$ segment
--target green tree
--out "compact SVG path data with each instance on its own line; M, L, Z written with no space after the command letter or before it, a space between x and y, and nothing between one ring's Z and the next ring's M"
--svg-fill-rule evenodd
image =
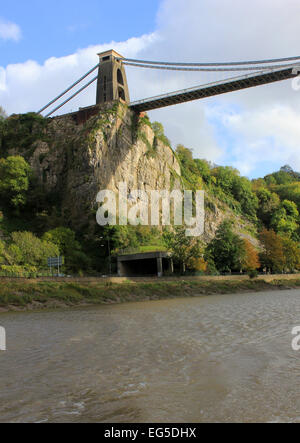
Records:
M5 259L5 245L0 239L0 265L4 263Z
M235 199L240 203L242 211L253 218L256 218L256 212L258 208L258 200L255 194L252 190L252 186L250 181L245 177L241 177L237 175L233 178L232 187L232 194Z
M174 231L169 230L171 229L166 229L163 234L163 241L166 247L172 254L174 261L180 264L181 272L184 273L186 268L191 264L191 261L203 257L203 243L199 238L195 237L190 237L186 236L186 229L183 225L179 227L175 227Z
M235 169L231 167L219 167L214 170L214 174L216 178L216 180L217 186L221 187L225 193L230 194L232 193L234 183L237 177L239 177L239 172Z
M121 249L134 248L138 248L139 244L140 244L137 237L137 228L129 225L123 226L118 225L114 226L106 226L103 231L103 239L110 239L112 251L113 250L117 251Z
M51 256L58 256L59 251L57 246L50 242L41 240L34 235L30 232L13 232L11 236L12 240L11 244L8 248L8 260L10 265L35 266L43 268L47 268L47 258Z
M65 256L65 264L66 268L72 272L84 271L88 269L90 265L90 259L82 250L81 244L76 240L76 236L75 232L68 228L63 227L59 227L45 233L43 236L43 240L54 244L58 247L60 255Z
M295 270L300 268L300 245L298 241L293 241L290 237L286 236L282 236L281 239L282 239L283 247L283 251L285 259L285 269L290 272L292 272Z
M277 186L274 189L281 199L282 200L286 200L293 201L297 206L299 212L300 210L300 182L295 182L290 184Z
M259 204L258 205L258 209L257 213L258 217L263 223L267 227L269 228L271 224L271 220L273 216L275 211L279 208L280 204L280 200L279 196L275 193L265 188L261 188L257 190L257 196Z
M212 180L210 179L212 178L211 173L211 167L208 161L204 160L196 159L194 161L200 175L203 180L206 184L210 184Z
M197 165L193 158L193 154L191 150L180 144L176 149L176 154L180 164L181 168L181 173L184 185L185 185L186 189L193 190L195 191L199 189L203 189L203 183L202 178Z
M7 118L7 116L5 111L0 105L0 120L5 120L3 119Z
M295 176L294 172L290 166L286 165L286 166L282 167L280 171L276 172L265 177L265 181L266 180L268 184L273 184L275 183L279 185L284 185L292 182L295 181Z
M164 128L162 124L158 122L153 122L152 124L152 128L154 132L156 138L164 143L165 145L170 146L171 146L170 140L167 138L164 132Z
M74 250L80 249L80 243L76 240L75 236L75 232L68 228L63 227L59 227L45 233L43 236L43 240L51 242L58 246L60 253L64 254L73 249Z
M293 233L299 228L298 221L299 223L299 214L297 206L294 202L288 200L284 200L280 205L273 215L271 221L271 226L276 232L281 233L286 233L291 235Z
M242 269L246 252L244 242L238 235L234 233L232 227L233 225L231 221L226 220L221 224L216 233L215 237L207 246L205 254L205 258L207 261L212 260L219 272L225 272L238 271Z
M17 208L18 208L26 203L26 194L28 190L29 186L29 182L31 173L31 169L29 165L22 156L10 156L5 159L4 158L0 159L0 195L1 199L11 206Z

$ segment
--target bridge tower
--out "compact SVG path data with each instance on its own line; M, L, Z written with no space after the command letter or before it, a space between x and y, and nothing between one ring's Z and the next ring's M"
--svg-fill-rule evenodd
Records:
M121 99L121 100L129 104L130 98L125 69L120 59L125 58L113 50L110 50L99 54L100 62L98 74L97 91L96 104L101 104Z

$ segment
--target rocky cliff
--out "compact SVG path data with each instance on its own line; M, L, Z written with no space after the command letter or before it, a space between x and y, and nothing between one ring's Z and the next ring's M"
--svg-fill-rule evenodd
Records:
M23 154L30 164L46 192L54 195L64 219L71 226L77 230L85 229L95 224L95 216L97 208L96 197L99 191L107 189L117 191L119 182L127 182L129 194L131 190L166 190L181 189L181 169L175 154L165 141L155 135L147 116L138 116L122 103L92 108L92 112L83 111L37 122L30 129L30 135L25 144L15 144L7 153L12 155ZM204 240L209 241L214 235L220 223L226 218L234 219L237 232L254 242L253 227L249 222L233 213L228 207L210 195L206 197L206 219ZM16 140L21 139L20 129L16 128Z
M28 161L48 191L57 193L57 199L61 201L61 209L75 228L86 225L87 219L95 212L96 196L99 191L107 189L117 191L119 182L126 182L128 186L128 191L140 189L145 191L170 189L176 187L180 188L180 166L171 148L156 137L147 118L137 116L125 106L120 103L113 106L101 107L96 115L90 117L87 121L78 123L75 114L66 115L49 120L42 139L36 141L32 146Z

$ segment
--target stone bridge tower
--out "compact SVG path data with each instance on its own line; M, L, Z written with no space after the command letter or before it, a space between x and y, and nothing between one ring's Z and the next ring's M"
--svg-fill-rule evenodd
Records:
M96 104L101 104L121 99L121 100L129 104L130 100L129 93L125 69L120 59L125 58L113 50L111 50L99 54L100 62L98 76L97 91Z

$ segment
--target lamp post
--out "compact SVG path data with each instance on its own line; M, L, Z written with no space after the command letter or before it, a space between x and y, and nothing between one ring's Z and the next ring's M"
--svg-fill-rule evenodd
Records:
M112 273L111 258L110 238L109 237L103 238L105 237L100 237L100 240L104 240L103 239L107 241L108 242L108 246L109 260L109 274L111 277ZM106 245L101 245L101 247L103 247Z

